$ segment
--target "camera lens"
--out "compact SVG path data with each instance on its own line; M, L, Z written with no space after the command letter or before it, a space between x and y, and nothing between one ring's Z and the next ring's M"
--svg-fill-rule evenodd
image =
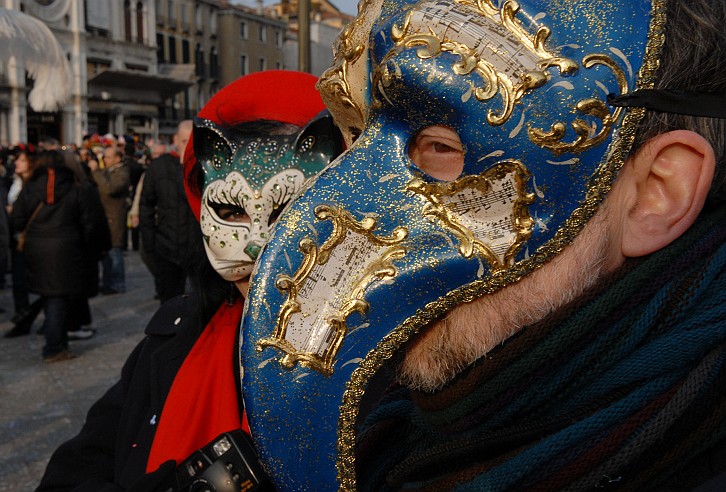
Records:
M190 485L189 492L215 492L215 488L205 480L201 479L194 482Z

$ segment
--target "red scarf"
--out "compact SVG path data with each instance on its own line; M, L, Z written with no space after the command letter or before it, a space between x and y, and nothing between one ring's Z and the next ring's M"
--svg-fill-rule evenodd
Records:
M243 306L243 302L237 302L233 305L223 304L204 330L185 359L173 382L160 417L147 464L146 473L154 471L164 462L172 459L179 463L192 453L207 444L221 433L240 428L250 433L246 415L240 418L235 372L230 363L237 349L236 344Z

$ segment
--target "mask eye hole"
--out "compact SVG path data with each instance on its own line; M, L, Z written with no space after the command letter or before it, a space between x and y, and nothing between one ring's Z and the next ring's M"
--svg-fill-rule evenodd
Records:
M250 218L243 208L232 205L209 202L209 204L216 214L222 221L230 223L250 223Z
M408 154L413 163L422 171L434 178L445 181L452 181L460 176L464 167L464 149L458 134L452 129L445 126L437 125L424 128L414 135L409 143Z

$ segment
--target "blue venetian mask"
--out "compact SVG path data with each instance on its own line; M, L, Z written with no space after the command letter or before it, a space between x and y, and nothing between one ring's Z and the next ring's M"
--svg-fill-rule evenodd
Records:
M608 107L607 97L650 86L661 36L662 13L649 2L535 1L436 1L368 1L337 43L336 64L322 78L318 87L352 147L314 180L280 217L279 224L258 263L243 324L243 391L254 436L264 462L281 490L355 489L353 446L358 403L370 377L411 335L458 304L486 295L520 279L563 249L583 227L610 188L629 149L635 124L643 111ZM412 161L409 146L424 128L444 126L459 136L464 161L460 170L445 182Z

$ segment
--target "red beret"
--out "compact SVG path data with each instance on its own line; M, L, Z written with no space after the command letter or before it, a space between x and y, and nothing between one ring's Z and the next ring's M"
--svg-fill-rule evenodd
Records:
M200 111L197 116L224 126L233 126L237 124L258 120L270 120L293 124L302 127L325 108L321 98L314 86L318 79L310 74L293 71L271 70L251 74L240 78L229 84L216 93ZM200 190L190 188L188 182L189 174L196 164L196 158L194 154L192 137L190 137L185 153L184 162L185 189L192 210L199 220L201 205L201 197Z

